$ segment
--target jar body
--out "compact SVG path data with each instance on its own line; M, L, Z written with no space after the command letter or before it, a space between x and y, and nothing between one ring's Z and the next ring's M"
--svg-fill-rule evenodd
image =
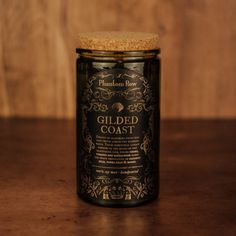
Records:
M123 55L115 53L108 54L103 55L98 52L98 56L93 52L86 53L84 50L78 50L79 56L77 60L77 190L79 197L90 202L105 206L134 206L151 200L157 197L159 192L159 166L160 100L160 58L157 56L158 52L143 52L143 54L138 56L134 53Z

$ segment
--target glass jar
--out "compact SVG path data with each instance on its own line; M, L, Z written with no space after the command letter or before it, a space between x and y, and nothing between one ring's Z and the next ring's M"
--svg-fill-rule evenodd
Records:
M134 206L151 200L157 197L159 192L159 179L160 107L160 66L159 49L130 51L112 51L94 50L79 48L75 51L78 53L77 64L77 187L78 195L84 200L101 205L108 206Z

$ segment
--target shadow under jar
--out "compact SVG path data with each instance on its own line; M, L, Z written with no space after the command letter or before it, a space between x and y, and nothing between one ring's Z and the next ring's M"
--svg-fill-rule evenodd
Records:
M78 54L77 63L77 191L80 198L99 205L116 207L127 206L135 206L154 199L159 195L159 146L160 140L159 136L160 130L160 67L159 48L147 49L140 46L142 50L127 50L127 45L122 47L122 37L117 33L112 32L111 38L117 40L114 45L120 44L120 50L104 42L101 36L93 46L83 45L83 37L80 47L75 50ZM90 33L89 37L95 37L97 33ZM99 50L93 49L97 46ZM153 35L144 33L143 35Z

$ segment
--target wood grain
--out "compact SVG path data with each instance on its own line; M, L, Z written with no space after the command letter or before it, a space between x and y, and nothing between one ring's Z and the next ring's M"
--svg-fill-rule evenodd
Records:
M122 1L98 0L69 0L65 1L61 0L0 0L0 116L7 117L43 117L72 118L75 114L75 58L76 36L81 32L99 30L125 30L155 32L159 32L161 37L162 61L162 116L170 118L231 118L236 117L236 56L236 29L235 25L236 15L236 0L151 0L147 1L133 0Z
M0 121L0 187L1 191L0 198L0 235L25 235L63 235L102 236L107 235L122 236L182 236L197 236L202 235L213 236L217 235L236 236L236 164L235 157L236 121L166 121L162 122L161 143L161 184L160 199L149 204L134 208L104 208L88 204L77 198L76 192L75 147L75 125L74 121L48 120L14 120L6 119Z

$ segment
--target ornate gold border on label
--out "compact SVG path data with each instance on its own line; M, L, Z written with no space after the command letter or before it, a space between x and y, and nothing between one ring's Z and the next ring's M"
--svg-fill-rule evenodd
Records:
M81 184L81 193L88 195L92 198L107 200L111 199L116 200L120 199L127 200L141 199L153 193L154 187L153 173L149 173L146 177L140 178L137 176L127 175L124 179L118 178L111 178L108 176L98 176L94 178L89 174L90 168L88 165L89 160L93 157L91 153L95 146L92 136L88 127L87 113L92 111L97 112L106 112L110 109L117 109L118 112L124 109L131 113L138 112L149 112L149 130L146 130L144 134L142 143L140 145L140 150L147 160L151 161L152 155L149 153L152 152L152 137L151 133L153 128L152 125L152 114L153 110L152 101L152 91L149 83L147 79L137 73L136 72L124 69L124 72L120 76L134 80L135 79L141 81L143 88L128 88L124 90L118 91L107 88L103 88L99 87L93 88L94 82L97 78L106 78L110 76L111 80L114 76L114 73L106 70L99 72L88 78L82 100L83 104L81 109L82 115L82 124L83 150L81 154L83 159L82 163ZM122 104L118 102L114 103L111 108L104 102L111 99L115 96L120 96L133 104L129 103L126 107Z

